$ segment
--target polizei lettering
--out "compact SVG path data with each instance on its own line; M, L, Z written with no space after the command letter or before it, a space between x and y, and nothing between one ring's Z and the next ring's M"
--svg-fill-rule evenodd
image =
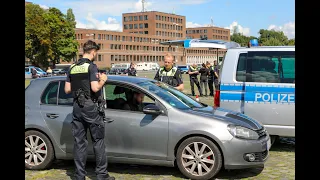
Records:
M270 102L287 103L295 103L295 94L284 94L278 93L280 94L261 93L255 93L255 101L261 102Z

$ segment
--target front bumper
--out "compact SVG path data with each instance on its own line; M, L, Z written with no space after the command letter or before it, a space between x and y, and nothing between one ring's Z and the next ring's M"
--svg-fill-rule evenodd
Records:
M225 151L224 154L224 165L225 169L239 169L257 167L263 166L264 164L267 160L269 156L269 151L271 144L269 135L267 135L257 140L246 140L242 139L234 138L232 140L224 142ZM245 154L247 154L250 153L254 155L255 156L255 160L251 162L247 160L245 160Z

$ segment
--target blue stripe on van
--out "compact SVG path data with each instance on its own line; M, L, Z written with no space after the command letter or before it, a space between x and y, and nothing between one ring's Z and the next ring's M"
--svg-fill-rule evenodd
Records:
M224 84L220 86L220 100L223 101L232 101L239 102L243 100L246 102L257 103L274 103L278 104L279 103L283 104L284 103L288 104L295 103L295 88L291 86L291 87L280 85L271 86L251 85L246 85L245 87L241 84Z

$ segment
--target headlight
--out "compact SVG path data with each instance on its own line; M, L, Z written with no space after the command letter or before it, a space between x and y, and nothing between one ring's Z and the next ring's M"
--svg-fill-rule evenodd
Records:
M228 125L228 131L235 137L244 139L248 139L255 140L259 138L259 135L254 131L244 127L232 125Z

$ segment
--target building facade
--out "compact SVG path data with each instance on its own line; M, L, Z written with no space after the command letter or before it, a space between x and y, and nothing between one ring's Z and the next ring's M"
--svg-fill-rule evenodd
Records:
M190 39L203 38L218 40L230 41L230 29L228 29L217 27L210 26L206 27L203 27L187 28L186 34L186 38Z

